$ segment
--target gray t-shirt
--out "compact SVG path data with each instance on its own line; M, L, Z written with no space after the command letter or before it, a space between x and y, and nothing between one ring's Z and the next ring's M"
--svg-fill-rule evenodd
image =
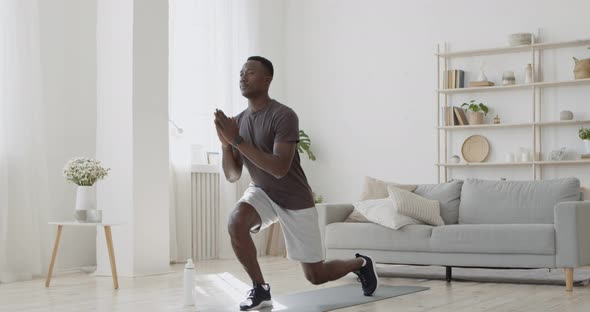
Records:
M292 109L272 99L270 104L261 110L253 112L248 108L236 116L239 126L239 133L245 141L266 153L273 154L274 142L299 142L299 124L297 115ZM261 189L276 203L283 208L295 210L309 208L314 206L314 201L311 189L301 166L299 154L296 150L292 163L287 175L279 179L259 168L242 155L243 161L249 172L254 184Z

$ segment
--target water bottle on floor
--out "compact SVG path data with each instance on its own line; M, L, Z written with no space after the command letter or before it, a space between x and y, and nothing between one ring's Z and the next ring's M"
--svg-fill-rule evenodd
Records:
M194 283L194 265L192 259L187 259L187 262L184 268L184 306L191 306L195 304L193 295Z

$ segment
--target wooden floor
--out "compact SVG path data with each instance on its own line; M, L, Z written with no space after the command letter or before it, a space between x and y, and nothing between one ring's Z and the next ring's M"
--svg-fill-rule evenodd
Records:
M237 261L223 260L196 262L197 282L199 297L196 307L182 307L182 273L183 265L172 265L174 273L157 276L138 278L119 278L120 290L113 290L110 277L98 277L81 273L55 274L50 288L44 288L44 279L0 285L0 311L64 311L196 311L222 303L233 305L240 301L251 283ZM383 278L380 283L390 285L416 285L430 287L430 290L339 310L343 312L364 311L426 311L433 312L454 311L553 311L557 312L578 311L590 311L590 286L582 287L575 287L573 293L567 293L562 286L453 282L449 284L443 281L390 278ZM341 280L318 286L313 286L306 281L298 263L281 258L262 258L260 261L267 281L271 284L273 296L308 290L315 288L327 287L358 282L352 273Z

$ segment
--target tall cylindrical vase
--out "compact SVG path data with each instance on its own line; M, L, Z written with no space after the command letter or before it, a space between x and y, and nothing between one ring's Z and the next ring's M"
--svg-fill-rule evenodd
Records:
M76 210L96 210L96 186L94 185L92 186L78 186L76 196Z
M590 154L590 140L584 140L585 148L585 150L586 154Z
M531 64L527 64L527 66L525 66L525 76L524 83L527 84L532 83L533 81L533 69Z

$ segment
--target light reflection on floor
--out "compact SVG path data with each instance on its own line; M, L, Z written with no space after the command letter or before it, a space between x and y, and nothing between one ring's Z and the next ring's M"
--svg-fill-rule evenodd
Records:
M216 274L197 275L195 279L195 300L197 311L217 307L222 307L237 308L240 302L244 300L248 291L250 290L252 286L243 282L230 273L224 272ZM272 309L266 308L260 311L282 311L288 308L275 300L274 299Z

